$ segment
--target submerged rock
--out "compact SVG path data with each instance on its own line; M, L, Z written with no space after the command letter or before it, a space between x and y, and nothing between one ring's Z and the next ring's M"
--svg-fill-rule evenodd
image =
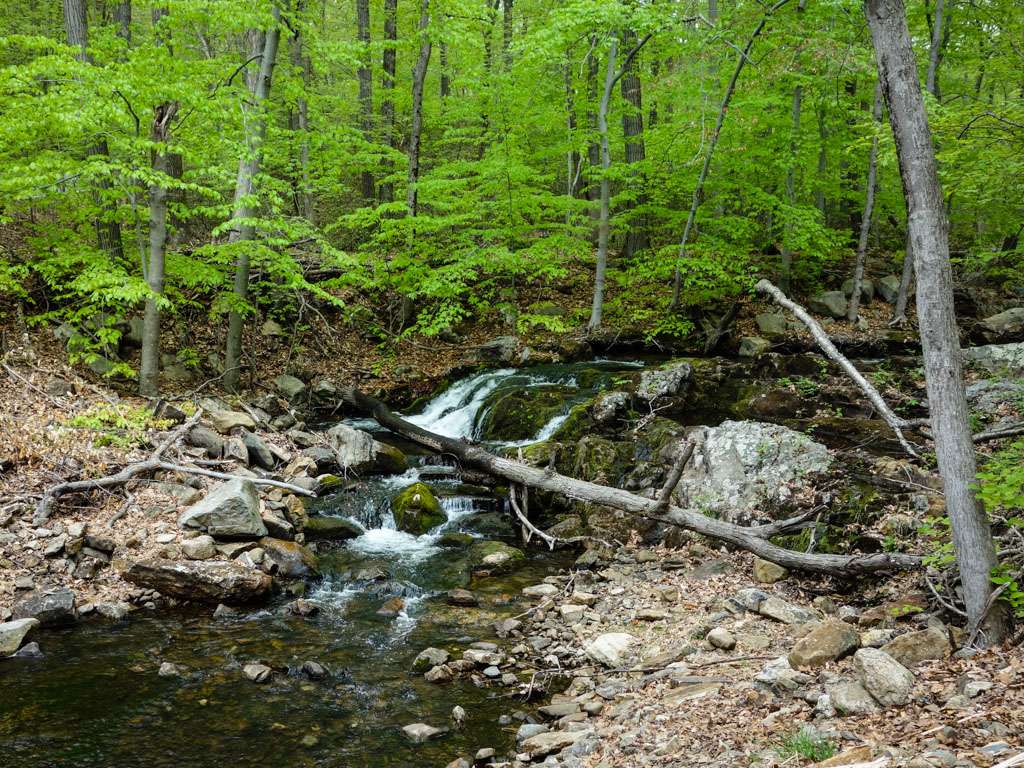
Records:
M377 440L368 433L343 424L336 424L326 432L328 441L334 452L338 465L343 469L357 474L374 473L402 473L409 466L406 457L399 449Z
M315 515L307 518L303 531L308 539L346 540L358 537L363 533L363 529L357 524L346 518Z
M24 640L35 627L39 626L40 622L34 618L22 618L0 624L0 656L5 656L15 653L19 648Z
M176 561L160 559L133 562L123 575L124 579L138 586L154 589L163 594L186 600L210 603L243 603L256 601L268 596L272 581L268 575L233 561L218 560L196 561Z
M392 498L391 507L397 529L416 535L421 535L446 522L447 518L441 506L430 487L423 483L417 481Z
M470 561L472 566L485 568L494 572L501 572L510 570L525 559L525 554L519 549L497 541L477 541L470 547Z
M434 727L424 723L414 723L401 728L406 737L415 743L421 743L444 736L446 729Z
M259 513L259 502L255 486L250 480L236 479L222 483L209 492L203 500L188 508L179 518L179 527L199 529L215 537L238 538L260 538L268 533Z

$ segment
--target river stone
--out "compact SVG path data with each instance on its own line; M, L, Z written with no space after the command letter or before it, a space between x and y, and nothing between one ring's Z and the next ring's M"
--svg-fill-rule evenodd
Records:
M281 374L274 379L274 386L287 400L292 401L298 400L306 391L306 384L296 377L288 374Z
M372 435L344 424L337 424L328 430L326 437L338 464L344 470L358 474L377 473L383 474L400 473L407 469L408 463L404 454L397 448L376 440Z
M271 678L273 674L273 670L269 667L260 663L251 663L243 666L243 673L247 679L255 683L260 684L268 682Z
M714 647L723 650L731 650L735 648L737 643L735 636L723 627L716 627L709 632L707 636L708 642Z
M882 300L888 303L893 304L897 301L901 280L900 276L894 275L888 275L878 280L875 285L877 293Z
M521 746L523 742L536 735L549 732L550 728L546 725L539 723L525 723L520 725L516 733L516 743Z
M808 302L808 307L810 311L816 314L839 319L844 318L847 311L847 301L846 296L843 291L826 291L815 295L810 298Z
M309 548L295 542L268 537L264 537L258 541L264 552L264 556L276 565L278 574L286 578L304 578L318 574L318 559Z
M307 539L345 540L355 538L363 534L363 529L357 524L346 518L314 515L307 519L303 530L306 535Z
M186 436L185 441L187 444L205 449L209 458L220 458L223 452L224 446L224 439L214 431L202 425L195 425L190 430Z
M61 626L73 623L77 618L75 593L68 589L59 589L52 591L37 590L30 593L14 605L12 619L36 619L43 627Z
M806 488L812 475L827 471L832 462L827 448L799 432L780 425L751 421L726 421L715 427L703 427L692 430L689 435L695 446L693 454L674 493L678 506L694 508L730 522L746 522L767 507L782 506L798 490Z
M16 652L28 634L36 627L40 625L39 619L31 618L22 618L0 624L0 656L6 656Z
M769 338L787 335L789 329L789 325L785 316L780 313L761 313L755 316L755 322L761 334Z
M636 637L627 633L620 632L604 633L584 645L583 649L587 656L597 663L602 664L610 668L622 667L631 649L638 641Z
M447 593L446 602L450 605L464 607L473 607L479 605L479 600L471 591L461 588L456 588L451 590Z
M475 351L478 359L483 362L489 362L508 363L514 360L519 341L515 336L499 336L478 346Z
M438 738L444 734L446 730L428 725L424 723L414 723L403 727L402 730L406 737L415 743L421 743Z
M480 567L496 573L505 572L517 567L526 558L522 550L499 541L477 541L470 547L469 554L470 563L474 567Z
M683 394L693 375L693 366L687 361L676 361L657 368L647 369L642 372L636 392L637 397L646 402L653 402L663 397L675 397Z
M576 390L566 386L553 384L516 388L499 388L485 398L477 419L476 432L481 439L495 441L519 441L536 439L545 426L565 413L568 401Z
M796 643L788 657L791 666L795 668L811 668L820 667L849 653L858 647L859 636L856 630L845 622L830 620L819 624Z
M596 398L591 410L591 417L598 426L610 426L627 412L629 403L629 396L627 392L621 391L604 392Z
M446 522L447 518L444 511L430 487L420 481L410 485L397 494L391 501L391 508L397 529L416 535L421 535Z
M1013 375L1024 375L1024 342L1005 344L992 344L967 348L962 352L965 360L991 372Z
M854 664L861 684L882 706L904 705L910 700L910 693L914 684L914 675L905 667L884 651L873 648L864 648L857 651L854 656Z
M534 598L542 598L550 597L559 593L560 591L556 585L545 583L528 586L522 589L522 594L527 597Z
M440 664L431 668L424 673L424 681L436 684L443 684L449 682L454 679L455 673L449 665L445 664Z
M249 415L243 412L226 410L211 410L207 414L215 429L222 434L226 435L230 433L235 429L240 427L249 430L255 430L257 425L254 419Z
M434 647L428 647L419 653L414 660L412 667L413 671L417 673L421 673L432 667L444 664L449 660L450 656L447 651Z
M759 583L770 584L781 581L788 577L789 572L785 567L759 557L755 557L753 567L753 577L755 581Z
M238 538L258 538L266 535L267 531L259 514L259 503L255 486L250 480L234 479L220 484L210 491L203 500L185 510L178 521L180 527L200 529L215 537Z
M196 561L177 561L158 559L133 562L122 576L126 581L176 598L198 602L236 604L256 601L267 596L272 584L271 578L266 574L243 565L235 561L218 560Z
M926 660L945 659L951 652L951 646L946 632L938 627L929 627L922 630L906 633L897 637L880 648L901 664L907 667L912 667Z
M190 539L186 539L181 542L181 549L183 554L190 560L208 560L214 558L217 553L214 539L208 535L202 535Z
M246 449L249 464L268 469L273 469L276 464L275 458L269 447L259 436L252 432L245 430L238 430L238 435L241 439Z
M869 303L874 299L876 290L875 284L871 279L863 278L861 283L860 300L861 304ZM851 278L844 281L842 285L842 291L847 298L852 297L854 280Z
M840 715L861 715L870 714L878 711L878 706L866 689L859 682L842 682L826 686L826 692L830 699L832 705Z
M520 748L531 755L534 760L563 750L574 745L591 732L584 730L577 731L556 731L537 734L526 739L521 743Z
M1009 341L1019 341L1018 337L1024 335L1024 307L1015 307L983 319L980 323L984 337L990 342Z
M761 337L748 337L741 338L738 353L740 357L753 359L757 358L771 350L772 344L769 340Z
M329 673L326 667L318 662L311 660L306 660L301 667L301 672L308 678L312 680L321 680L327 677Z

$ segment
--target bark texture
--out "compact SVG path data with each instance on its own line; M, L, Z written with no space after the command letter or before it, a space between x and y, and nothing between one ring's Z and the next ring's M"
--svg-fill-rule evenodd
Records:
M381 118L381 127L385 141L391 148L396 148L394 94L396 71L397 17L397 0L384 0L384 45L382 57L382 94L380 110ZM388 178L380 184L379 192L380 202L392 202L394 198L394 185L392 179ZM385 165L385 173L391 174L393 166L389 160Z
M864 211L862 216L854 270L852 293L848 307L847 320L853 322L859 317L860 297L863 281L867 245L872 222L877 183L878 136L876 131L872 138L867 174ZM875 89L872 116L875 123L880 122L882 117L882 103L881 84L877 83Z
M864 6L875 49L879 74L895 141L908 213L908 224L917 275L917 308L936 457L944 486L947 511L950 521L970 630L981 629L983 642L998 643L1006 637L1009 627L1008 616L1002 605L992 605L991 573L997 562L988 519L972 488L976 480L975 453L968 419L958 332L954 310L952 272L949 257L947 227L933 144L902 0L865 0Z
M645 158L645 144L643 134L642 87L636 57L626 69L621 79L620 88L624 107L622 122L624 140L625 160L627 165L635 165L643 162ZM623 250L623 257L629 259L636 253L647 248L648 240L643 214L635 217L627 217L628 223ZM635 205L642 208L646 201L642 193L643 181L641 173L635 169L630 171L628 184L639 187L642 191L636 197ZM636 33L630 30L624 33L623 40L627 46L635 45Z
M418 198L417 189L420 172L420 150L422 130L422 110L424 86L431 53L432 45L427 33L430 19L430 11L429 0L422 0L419 19L420 51L413 70L412 87L412 116L408 156L409 160L406 203L409 215L413 217L417 215Z

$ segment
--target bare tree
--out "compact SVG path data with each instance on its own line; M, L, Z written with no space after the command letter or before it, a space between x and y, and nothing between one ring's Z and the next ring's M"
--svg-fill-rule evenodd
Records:
M852 292L848 308L847 319L851 322L856 321L859 313L860 296L862 289L867 245L872 222L877 183L878 136L873 126L874 133L869 154L864 210L861 223L854 270ZM881 83L877 82L875 89L872 114L874 124L882 120L882 102Z
M988 518L974 492L976 462L962 375L961 352L954 308L952 274L949 254L947 225L934 150L915 59L902 0L865 0L864 6L875 49L879 75L895 141L908 212L908 225L918 278L917 307L936 457L942 479L970 631L981 630L984 643L1000 643L1009 631L1009 619L1003 605L994 604L991 577L997 561Z
M370 62L370 9L369 0L356 0L357 18L357 36L361 46L359 55L360 63L357 74L359 87L359 100L361 116L361 128L366 142L373 141L373 115L372 70ZM375 186L373 174L368 168L361 173L361 187L364 200L371 201L375 198Z
M380 110L381 118L381 126L386 144L392 148L396 148L394 94L396 74L397 22L397 0L384 0L384 45L382 57L382 94ZM379 190L380 201L386 203L394 200L394 185L389 177L381 183ZM385 173L390 174L392 165L389 160L385 165Z
M616 36L612 37L609 49L603 93L598 108L597 118L601 157L600 208L598 223L598 247L591 316L587 329L592 332L597 330L601 325L607 262L608 243L610 227L610 181L608 176L611 165L607 117L612 93L615 85L624 74L639 51L652 36L649 32L628 52L621 67L616 70L618 43Z
M232 228L229 237L229 244L252 240L255 235L255 227L252 221L255 211L252 198L255 190L255 179L260 169L267 122L266 112L277 55L280 35L280 10L275 4L272 9L273 24L264 34L258 75L250 88L252 101L245 118L245 152L240 160L233 202ZM233 295L234 306L230 309L225 359L224 386L230 390L238 389L240 377L243 310L248 298L250 263L250 254L248 248L238 248L236 256Z
M424 87L432 46L427 32L430 20L429 0L421 0L419 26L420 50L412 75L412 117L408 155L409 160L406 203L409 215L413 217L417 216L418 196L418 184L420 172L420 154L422 127L422 108Z
M510 72L512 64L511 43L513 35L513 0L502 0L502 48L503 64L506 72Z

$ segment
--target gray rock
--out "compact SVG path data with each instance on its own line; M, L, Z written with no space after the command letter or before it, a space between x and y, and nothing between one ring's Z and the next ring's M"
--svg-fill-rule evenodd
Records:
M591 410L591 415L595 423L601 426L611 426L627 412L629 403L629 396L627 392L621 391L613 391L601 394L597 397Z
M572 746L588 735L588 731L582 730L578 731L557 731L541 733L527 738L521 743L520 748L531 755L534 760L544 757Z
M226 435L230 433L235 429L240 427L248 430L252 430L256 429L256 422L252 417L245 413L237 411L223 410L215 410L208 413L209 418L215 429L222 434Z
M877 293L883 301L891 304L895 303L898 296L901 279L898 275L888 275L878 280L875 285Z
M30 632L41 623L36 618L22 618L0 624L0 656L6 656L16 652Z
M791 604L774 596L770 596L758 606L758 613L767 617L786 624L800 624L814 619L814 614L807 610Z
M766 337L771 338L785 335L789 329L789 325L785 316L779 313L761 313L755 316L755 321L759 331Z
M787 659L794 668L820 667L847 654L856 649L859 643L859 635L851 625L836 619L819 624L795 644Z
M274 379L274 383L276 390L289 401L296 401L306 392L306 384L296 377L286 374L281 374Z
M259 514L259 505L255 486L251 481L237 479L222 483L209 492L204 499L186 510L179 519L179 525L183 528L192 528L202 530L215 537L240 538L258 538L268 533Z
M50 592L39 590L32 592L14 605L12 618L17 619L36 619L43 627L67 625L74 622L77 618L75 594L70 589L59 589Z
M243 666L243 673L248 680L258 684L269 682L273 674L273 670L269 667L260 663L251 663Z
M910 699L910 693L914 684L914 675L890 655L881 650L872 648L865 648L857 651L854 656L854 664L861 684L882 706L905 705Z
M450 654L445 650L434 647L428 647L419 653L414 660L412 667L413 671L417 673L421 673L435 666L444 664L450 659Z
M515 336L499 336L475 348L476 356L480 361L487 362L508 363L514 361L519 341Z
M693 368L691 364L685 361L676 361L657 368L645 369L641 374L639 384L636 391L637 397L646 402L653 402L663 397L674 397L683 394L693 375Z
M177 677L181 676L183 671L180 666L170 662L162 662L158 670L158 676L166 678L171 677Z
M876 290L875 284L871 279L863 278L861 285L860 300L862 304L869 303L874 299ZM853 291L853 278L843 281L842 288L845 297L852 297Z
M414 743L421 743L441 737L446 733L445 729L434 727L424 723L413 723L402 728L403 733L408 739Z
M1024 335L1024 307L1015 307L991 316L981 321L980 325L987 340L991 342L1018 340L1019 336Z
M725 650L731 650L735 648L737 642L735 637L727 630L721 627L716 627L709 632L707 636L707 640L713 647Z
M627 633L614 632L600 635L585 645L583 649L587 656L597 663L602 664L610 668L615 668L623 666L630 651L637 641L636 637Z
M740 357L748 358L752 359L757 358L771 350L772 344L769 340L761 337L745 337L741 340L738 353Z
M881 650L906 667L912 667L925 660L942 659L947 657L951 651L951 646L946 632L938 627L929 627L923 630L903 634L883 646Z
M543 724L535 723L525 723L518 727L516 735L516 743L521 746L526 740L540 734L549 732L549 727Z
M262 599L269 594L272 582L268 575L233 561L218 560L198 561L177 561L154 559L132 563L122 576L129 582L176 598L200 602L233 604L251 602Z
M765 665L755 678L755 682L767 688L777 695L789 693L809 684L814 680L811 676L793 669L786 657L780 657L769 662Z
M186 441L189 445L204 448L209 458L221 458L224 448L224 439L214 431L202 425L196 425L190 429L186 437Z
M327 677L329 671L321 664L313 660L309 660L304 662L301 668L301 672L307 677L312 680L321 680Z
M807 486L812 475L825 472L831 467L831 458L826 447L801 433L783 426L752 421L726 421L715 427L703 427L692 430L689 437L695 444L694 452L674 493L674 498L680 506L698 509L731 522L746 522L754 511L781 505L792 497L794 492Z
M269 447L259 436L252 432L245 430L238 430L237 436L241 438L243 444L246 450L248 462L251 466L256 466L268 469L273 469L276 464L275 458Z
M214 538L208 535L202 535L190 539L186 539L181 542L181 549L183 554L190 560L208 560L214 558L217 554Z
M35 659L44 658L44 654L37 642L29 642L22 646L19 650L12 654L11 658L28 658Z
M408 466L406 458L397 448L377 441L370 434L343 424L337 424L327 431L327 439L335 453L336 461L341 468L358 474L371 473L398 473L404 471Z
M283 540L270 537L264 537L258 541L264 553L263 566L266 571L268 562L273 565L272 571L280 576L291 579L304 578L316 575L319 570L318 560L310 549L296 542Z
M966 361L993 373L1001 374L1020 375L1024 374L1024 342L1004 344L993 344L968 348L963 351L963 356Z
M865 688L859 682L841 682L826 686L826 692L830 699L832 705L840 715L859 715L870 714L878 711L878 705Z
M111 621L122 621L134 610L133 606L123 601L117 601L113 602L101 602L95 604L95 610L97 614Z
M833 318L840 319L845 317L847 310L847 300L843 291L827 291L815 295L808 300L808 307L811 312Z

